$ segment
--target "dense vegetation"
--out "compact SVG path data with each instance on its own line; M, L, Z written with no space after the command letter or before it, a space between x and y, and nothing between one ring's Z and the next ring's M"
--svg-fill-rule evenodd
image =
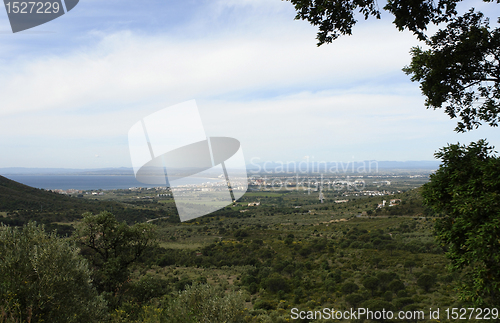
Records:
M438 239L448 247L447 257L451 260L453 270L467 274L463 276L460 288L460 298L476 306L497 306L500 302L500 239L500 204L498 198L500 190L500 158L493 154L493 150L483 139L468 146L458 145L449 145L435 155L443 160L443 164L436 173L431 175L431 181L423 186L423 195L428 205L432 206L435 211L445 215L437 224L435 229Z
M283 322L291 320L291 308L307 311L325 308L345 309L361 307L390 309L394 311L423 311L428 315L429 308L462 307L453 287L461 280L460 273L449 273L446 268L449 263L443 253L447 250L436 243L432 231L437 215L423 206L419 190L411 190L394 195L353 197L344 203L334 203L339 192L324 191L326 203L319 203L317 196L301 191L269 191L248 192L238 203L201 218L184 223L175 223L160 219L151 224L128 225L118 221L108 212L83 215L83 220L77 222L73 237L65 238L44 232L35 223L19 229L2 227L3 238L10 235L22 237L29 227L50 243L81 252L60 252L50 256L56 263L66 263L67 268L79 268L92 282L68 293L64 300L70 303L83 289L90 304L107 308L99 318L89 318L82 321L143 322ZM66 310L48 305L36 319L34 306L24 302L25 294L11 293L15 285L30 286L29 293L36 294L39 276L30 274L34 268L29 256L14 261L26 263L28 283L14 275L2 275L2 298L9 296L9 305L0 308L1 322L40 321L48 315L60 315L63 321ZM397 205L378 208L382 200L401 199ZM25 254L31 254L46 245L36 243ZM8 274L13 266L2 263L0 270ZM54 283L57 288L58 271L65 280L61 269L56 272ZM252 207L246 204L260 200L260 206Z

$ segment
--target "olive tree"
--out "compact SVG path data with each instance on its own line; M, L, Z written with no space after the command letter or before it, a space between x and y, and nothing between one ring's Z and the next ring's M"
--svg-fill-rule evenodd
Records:
M105 300L98 295L92 283L91 276L87 261L79 253L79 249L69 240L57 237L55 233L47 233L41 225L32 222L21 228L0 225L0 312L4 313L4 319L9 319L14 322L101 322L106 316L107 310Z

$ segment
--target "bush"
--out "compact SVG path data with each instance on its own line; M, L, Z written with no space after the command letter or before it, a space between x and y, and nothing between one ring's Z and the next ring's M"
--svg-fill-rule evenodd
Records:
M402 298L398 298L394 300L393 299L393 303L397 309L401 309L406 306L414 303L414 301L412 298L408 297L400 297Z
M343 284L341 288L343 294L347 295L355 292L359 290L359 286L356 284L352 282L347 282Z
M364 300L363 296L359 294L354 293L345 297L345 299L348 303L352 305L353 308L357 308L358 305Z
M244 238L249 236L248 232L242 229L239 229L235 231L233 235L234 235L234 237L238 239L239 240L240 240Z
M140 303L144 303L150 300L150 299L160 297L166 294L170 291L169 284L167 280L154 276L148 274L143 276L136 282L132 284L130 290L130 295L134 298L136 302Z
M287 292L288 290L288 285L287 281L283 277L276 273L272 273L265 281L265 285L267 290L273 293L277 293L278 291L282 291Z
M403 282L399 280L395 280L391 282L390 282L387 287L390 290L396 293L401 290L405 289L405 286Z
M276 305L274 301L262 300L257 300L254 306L255 311L256 310L260 309L267 310L272 310L276 309Z
M417 280L417 284L427 292L435 285L436 281L436 280L435 276L428 274L422 274Z
M364 279L362 283L365 288L371 291L371 292L372 297L379 287L380 283L380 281L378 278L374 277L368 277Z
M234 292L227 294L220 288L207 284L204 285L195 284L188 286L185 291L180 292L177 297L173 299L164 307L162 312L165 319L163 322L183 323L198 322L223 322L234 323L243 321L245 298L241 292Z
M13 321L56 322L95 322L102 321L106 316L106 304L102 297L98 296L91 283L91 274L86 260L79 255L79 249L67 240L57 237L55 233L45 233L44 227L32 222L22 228L13 228L2 225L0 229L0 298L2 302L2 309L7 317L12 317Z

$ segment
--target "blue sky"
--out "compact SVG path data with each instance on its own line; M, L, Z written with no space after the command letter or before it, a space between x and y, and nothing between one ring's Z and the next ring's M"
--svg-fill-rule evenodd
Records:
M72 11L57 19L24 32L12 34L6 12L0 9L0 167L46 167L91 168L131 166L127 134L130 127L142 118L163 108L195 98L208 135L233 137L240 140L246 160L301 161L307 156L317 161L388 160L432 160L435 151L448 143L465 143L483 138L500 148L498 128L482 128L466 134L454 134L455 121L449 119L442 111L426 110L417 82L413 84L400 69L410 62L409 49L419 44L410 32L397 32L388 14L381 20L360 21L350 37L345 36L328 45L316 47L316 29L306 22L294 20L295 12L290 2L275 0L246 0L176 1L82 0ZM495 15L496 5L473 2Z

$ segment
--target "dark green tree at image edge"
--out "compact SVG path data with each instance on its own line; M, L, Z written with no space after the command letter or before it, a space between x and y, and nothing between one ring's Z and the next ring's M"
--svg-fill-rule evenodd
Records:
M500 107L500 28L490 29L488 20L483 14L472 9L461 16L457 16L456 6L459 0L419 1L389 0L383 9L394 15L394 23L400 31L409 30L428 46L428 51L418 47L411 48L412 63L403 69L407 74L412 75L412 80L420 82L422 92L426 99L426 107L436 109L444 108L446 113L452 118L459 118L456 131L462 132L476 128L484 123L494 126L498 126ZM357 22L355 16L357 11L367 20L370 16L381 19L381 12L377 2L372 0L337 1L328 0L288 0L294 5L297 12L296 19L306 20L319 29L317 34L318 46L329 43L343 35L352 35L352 29ZM439 24L447 22L447 27L430 37L425 33L429 24ZM496 2L486 0L483 2Z
M426 98L426 106L433 109L444 108L446 113L452 118L460 118L455 131L464 132L479 127L483 122L495 127L498 126L500 107L500 29L490 30L488 22L482 14L472 9L462 16L452 20L444 30L440 30L425 43L431 48L425 51L419 47L412 48L412 60L411 65L403 69L407 74L412 75L412 81L420 82L422 92Z
M497 128L500 118L500 29L489 27L489 19L473 8L460 16L457 11L458 0L418 1L389 0L383 8L394 16L393 22L400 31L408 30L414 33L419 40L424 42L427 48L415 47L411 49L412 61L403 70L414 81L419 82L427 108L442 109L451 119L458 119L455 132L465 132L475 129L484 124ZM430 178L430 182L424 185L422 193L427 205L442 216L435 226L436 237L447 251L447 255L451 262L451 269L462 273L463 279L458 287L460 299L464 302L476 306L500 306L500 161L484 139L466 146L455 144L442 148L435 156L443 161L440 167ZM334 0L288 0L294 5L297 13L295 19L305 20L318 27L317 40L319 46L330 43L342 35L351 35L353 26L357 23L356 16L358 12L365 20L370 17L381 18L381 12L377 2L373 0L338 1ZM446 23L445 27L430 37L426 32L429 24L436 25ZM422 278L421 284L425 287L428 282ZM483 0L491 3L500 1Z
M435 156L442 160L442 165L431 177L431 181L423 186L422 194L426 203L437 212L445 215L436 223L435 230L437 238L448 248L447 255L450 259L452 269L463 272L462 282L459 287L462 299L476 306L498 305L500 300L500 167L500 158L494 155L491 148L483 139L467 146L457 144L442 148Z

